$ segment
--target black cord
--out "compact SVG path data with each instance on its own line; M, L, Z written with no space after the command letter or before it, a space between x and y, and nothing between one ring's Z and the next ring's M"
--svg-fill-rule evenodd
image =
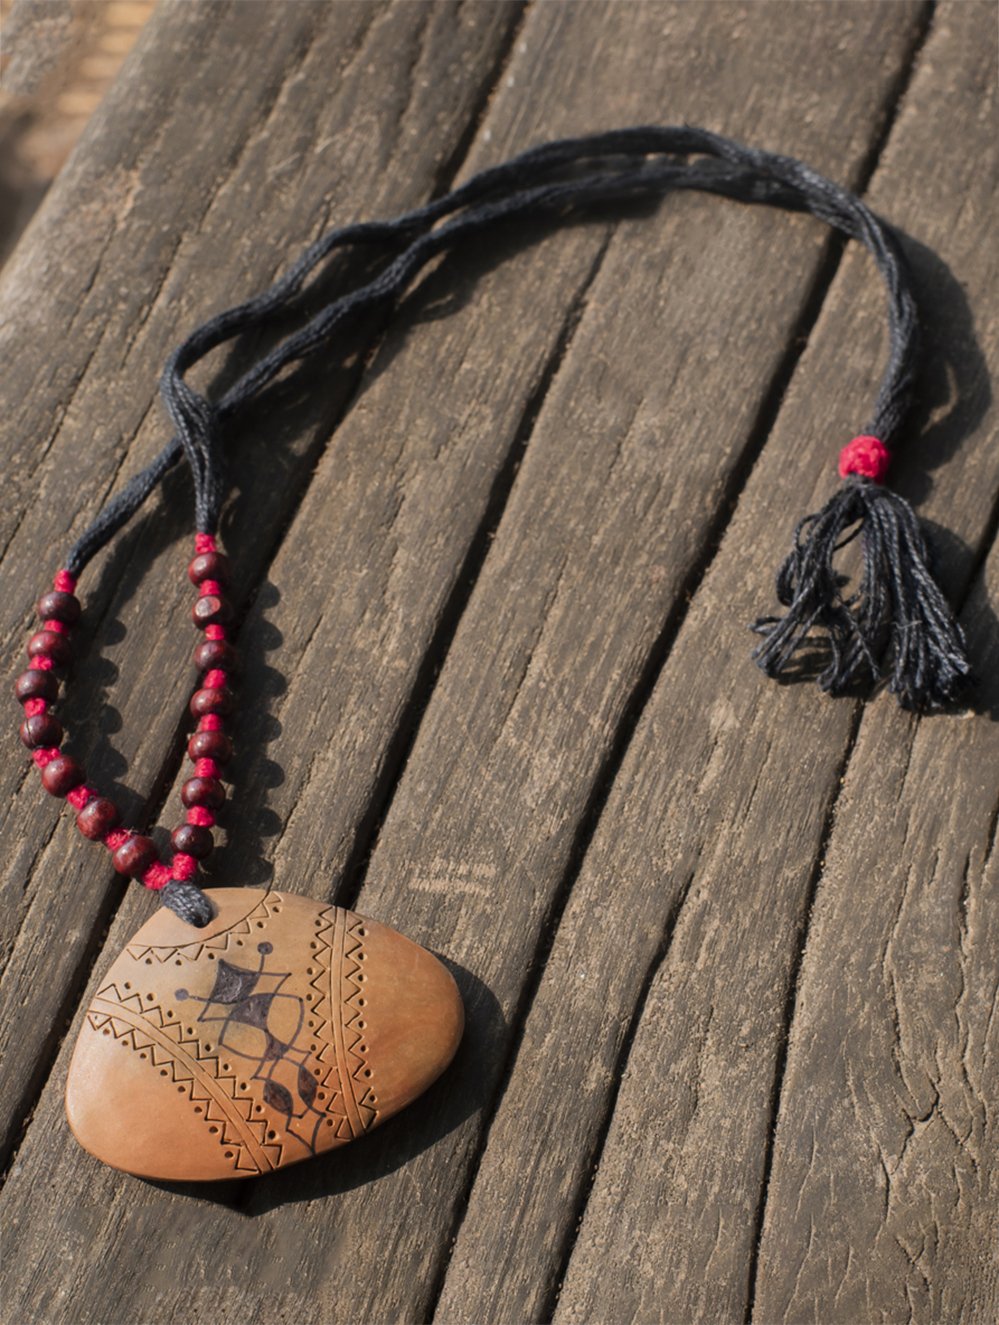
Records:
M914 398L919 350L919 324L912 280L896 233L855 195L794 158L755 149L694 126L639 126L540 145L477 175L456 190L390 221L356 223L330 232L314 243L268 291L216 315L199 327L169 356L160 390L177 433L154 461L105 506L71 550L65 566L74 577L128 520L183 454L192 470L197 530L214 534L227 490L221 433L283 371L339 339L348 350L350 333L374 311L390 312L426 264L459 243L515 220L546 216L561 224L609 201L659 197L675 189L698 189L741 201L807 212L868 248L887 288L890 347L888 361L866 430L886 454L895 447ZM778 596L788 610L783 618L762 618L753 626L764 638L754 656L767 673L779 675L818 626L828 635L829 664L817 678L824 689L840 693L864 673L879 681L884 651L891 657L890 685L904 705L922 707L950 702L970 676L961 633L929 571L927 551L914 517L905 503L855 466L825 511L800 523L794 547L778 578ZM372 280L328 303L249 367L216 403L187 383L186 374L218 346L287 315L308 279L334 251L353 248L383 250L384 266ZM832 563L845 531L856 524L865 537L864 575L858 592L846 599Z

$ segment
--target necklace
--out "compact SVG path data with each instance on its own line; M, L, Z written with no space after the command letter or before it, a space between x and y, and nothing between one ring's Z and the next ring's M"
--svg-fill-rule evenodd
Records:
M332 904L275 889L201 889L196 877L225 797L223 774L234 753L225 728L237 663L226 591L229 568L216 536L225 493L224 440L244 409L286 368L348 333L370 312L388 313L426 264L458 243L524 217L563 220L606 201L654 199L674 189L697 189L744 201L808 212L868 247L887 287L891 349L869 425L839 452L841 486L821 511L800 521L776 584L784 614L757 619L755 661L772 677L790 672L802 654L825 649L818 684L834 695L862 683L885 685L910 709L951 704L971 677L962 634L930 572L927 546L910 506L882 483L913 399L918 351L918 318L898 236L856 197L794 159L752 149L699 128L648 126L547 143L475 176L455 191L390 221L356 223L322 236L271 289L199 326L169 357L161 391L176 433L157 458L106 505L75 545L36 606L42 625L28 643L29 666L15 684L25 714L20 731L49 793L67 799L84 836L107 847L115 870L159 893L164 904L137 932L101 979L82 1023L66 1083L69 1123L82 1146L113 1167L155 1179L211 1179L257 1175L319 1154L357 1138L404 1107L444 1072L462 1038L463 1010L456 983L436 956L383 924ZM192 471L197 531L188 573L195 591L192 619L204 636L193 657L201 679L189 706L196 725L187 746L194 773L183 785L184 821L171 833L172 859L164 862L153 839L122 824L116 805L87 784L82 766L61 751L63 728L54 711L82 613L76 589L83 570L182 457ZM211 402L188 383L185 375L214 348L290 313L303 323L255 361L220 399ZM310 275L333 251L363 247L382 264L376 276L307 316L295 305ZM833 558L858 533L863 551L859 585L849 593Z

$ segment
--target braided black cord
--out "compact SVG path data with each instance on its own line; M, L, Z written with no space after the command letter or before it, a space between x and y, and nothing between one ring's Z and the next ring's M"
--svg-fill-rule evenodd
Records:
M214 533L226 491L219 429L290 365L305 358L376 310L394 307L423 265L459 242L507 221L548 214L568 219L601 201L657 196L676 188L707 190L740 201L806 211L868 247L885 282L889 300L890 356L868 428L890 446L899 432L912 400L918 351L918 323L909 275L893 232L854 195L794 159L746 147L708 131L690 126L645 126L543 144L479 174L441 198L389 221L357 223L328 233L313 244L269 290L211 318L188 337L168 359L161 392L177 433L155 460L110 501L74 545L65 564L75 576L135 512L183 453L194 479L197 529ZM362 246L386 249L391 256L381 273L363 286L334 300L253 364L214 405L185 382L185 374L215 348L286 313L310 275L335 250Z

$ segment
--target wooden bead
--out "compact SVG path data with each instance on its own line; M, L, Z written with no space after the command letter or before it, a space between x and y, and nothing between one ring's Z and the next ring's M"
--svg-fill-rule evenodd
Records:
M226 734L220 731L201 731L193 733L188 744L188 755L194 761L204 758L210 758L221 764L225 764L232 756L233 751L232 742Z
M208 593L197 600L191 611L192 620L197 628L203 629L210 625L224 624L231 619L231 607L227 600L218 595Z
M101 840L109 832L117 826L120 820L120 814L116 805L107 798L98 797L91 801L78 813L76 823L82 834L90 840Z
M19 676L15 684L15 693L18 700L23 703L29 699L41 698L51 702L57 699L59 694L59 681L52 671L37 669L29 669Z
M66 1083L66 1111L74 1136L105 1164L156 1180L187 1181L250 1178L341 1147L384 1122L428 1087L451 1061L461 1037L464 1014L455 981L441 962L401 934L372 920L293 893L232 887L206 890L215 914L205 929L195 929L163 906L129 939L88 1000Z
M81 614L81 606L79 600L72 594L56 590L52 590L42 595L36 606L39 617L44 620L57 620L69 626L75 625L79 621Z
M171 842L177 852L188 854L198 859L202 859L210 854L214 844L213 835L209 829L195 825L182 824L171 833Z
M43 785L50 794L63 797L85 780L85 775L81 766L69 756L59 755L53 759L42 769L41 776Z
M67 666L72 657L72 650L67 637L54 631L43 630L34 634L29 641L27 651L31 658L42 657L50 658L56 666Z
M203 688L196 691L192 697L189 707L193 716L201 717L211 713L223 714L230 712L232 705L232 693L226 689Z
M32 749L56 747L60 745L64 735L61 723L50 714L38 714L25 719L20 728L20 738L27 748Z
M227 584L229 580L229 562L225 554L218 552L209 552L197 555L189 564L188 573L191 583L198 585L207 580L216 581L221 584Z
M217 808L223 804L225 799L225 790L219 779L195 777L186 781L183 785L181 792L181 800L186 807L201 806L211 809Z
M230 672L234 671L238 660L236 649L228 642L224 640L206 640L196 648L194 655L194 663L201 672L218 669Z
M135 834L113 852L112 861L115 870L119 873L133 877L140 877L158 858L157 848L151 838Z

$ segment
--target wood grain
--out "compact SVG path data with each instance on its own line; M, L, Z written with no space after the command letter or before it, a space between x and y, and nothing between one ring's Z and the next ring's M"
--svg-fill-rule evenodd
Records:
M548 1319L571 1250L558 1318L716 1320L746 1315L799 934L854 726L853 707L764 682L747 663L746 621L765 605L792 519L829 491L820 467L867 407L883 352L881 296L866 258L848 254L771 435L770 419L832 273L828 238L813 221L680 197L656 216L602 217L548 237L533 229L447 263L413 297L366 370L338 360L297 377L239 442L247 458L226 527L247 609L231 840L215 857L214 878L348 900L443 953L461 982L471 1022L458 1063L422 1102L331 1161L233 1188L152 1188L98 1168L68 1139L60 1102L69 1042L65 1042L2 1194L7 1319L47 1322L427 1320L507 1320ZM178 331L273 273L329 217L391 211L538 138L641 119L694 120L807 158L840 179L862 179L926 21L923 5L533 5L503 63L519 11L492 5L280 6L213 4L162 8L27 240L37 261L62 236L71 207L92 203L79 270L65 247L31 308L31 268L4 284L39 373L61 309L88 306L66 376L39 385L28 422L63 413L40 470L22 472L6 573L24 588L3 632L16 658L52 530L37 526L38 475L78 529L103 490L142 462L164 435L150 412L156 370ZM79 678L82 748L95 775L127 771L136 815L176 805L190 640L166 625L186 615L184 483L169 492L182 510L139 523L91 582L99 649ZM7 1098L12 1123L38 1083L99 944L98 972L150 910L147 896L119 888L12 764L3 770L23 807L2 832L36 861L9 874L13 961L0 990L13 1077ZM974 153L948 150L970 105L948 99L978 65L972 46L940 46L952 11L942 10L874 181L878 205L944 253L959 216L981 233ZM900 477L920 496L927 457L962 446L922 507L969 543L946 560L951 587L966 584L988 539L997 468L977 412L943 398ZM974 364L974 344L951 282L917 251L952 366ZM227 72L228 43L262 74L227 136L198 133ZM680 620L750 466L752 473L715 563ZM174 73L199 50L191 106L172 99ZM988 279L969 242L955 255L961 277ZM121 734L92 711L108 690L120 709ZM124 411L129 387L130 428L109 438L97 424ZM961 159L946 188L934 193L941 152ZM102 178L131 152L131 187ZM117 349L123 386L109 397L107 371ZM100 262L101 218L118 226ZM773 1301L787 1301L778 1250ZM633 740L630 728L669 653ZM576 1242L595 1159L602 1160Z
M866 257L851 251L834 283L774 430L658 683L607 806L546 971L552 990L531 1008L538 1024L520 1052L540 1055L543 1031L555 1038L558 977L581 1000L610 1001L605 1037L627 1048L626 1065L609 1054L598 1061L608 1078L625 1067L605 1141L554 1319L735 1320L751 1311L753 1256L788 1012L817 863L852 741L852 707L802 687L767 693L742 671L737 626L753 613L747 588L779 554L782 533L772 513L798 507L813 482L796 438L845 435L879 350L880 299ZM983 88L990 56L981 36L982 10L944 9L925 48L870 193L874 205L956 265L949 281L914 248L922 282L934 283L932 350L963 367L962 400L981 403L980 363L970 349L967 309L957 279L976 289L989 279L991 262L974 238L954 242L962 218L986 216L992 188L985 137L969 155L959 147L972 125L991 140L991 115L971 116L954 94L958 77L970 90ZM877 1304L855 1296L840 1307L833 1284L853 1254L866 1267L874 1250L854 1223L867 1176L847 1161L815 1174L824 1212L855 1231L852 1248L818 1231L818 1209L797 1209L800 1171L809 1169L809 1131L787 1138L797 1169L782 1188L782 1208L796 1215L773 1228L772 1265L780 1268L782 1292L757 1301L754 1318L764 1321L907 1319L903 1284L881 1266ZM961 446L958 458L935 475L920 511L963 541L944 545L946 581L960 595L990 534L999 465L986 416L962 408L938 410L912 453L900 458L894 479L911 492L925 491L925 469ZM899 844L876 832L866 837L866 869L857 835L848 838L850 893L838 920L841 947L823 967L822 998L853 1001L845 952L864 930L864 910ZM660 951L648 942L647 986L632 1044L613 1023L618 966L593 962L593 914L609 933L658 925ZM824 1045L811 1043L810 1068L833 1098L843 1075L823 1076L832 1041L855 1031L830 1008ZM884 750L876 771L886 803L899 795L898 759ZM913 724L884 696L865 722L889 722L897 739ZM922 723L929 744L949 722L955 739L985 718ZM815 1282L793 1296L790 1284L801 1260L814 1264ZM967 28L962 73L952 62L954 25ZM995 317L977 330L987 358L995 356ZM809 1217L827 1256L809 1262ZM803 1065L796 1089L813 1099L815 1077ZM827 1154L840 1155L839 1119L831 1119ZM854 1124L864 1136L876 1120L864 1112ZM672 769L663 750L684 751Z
M333 1310L363 1319L425 1318L483 1125L474 1112L490 1100L551 908L557 904L573 844L633 689L720 512L823 265L827 236L802 218L788 219L784 245L768 249L772 217L678 199L658 223L626 222L609 241L606 224L563 233L497 271L488 259L430 287L427 308L460 280L452 316L392 333L310 487L245 625L248 642L268 623L281 652L248 661L244 692L263 698L276 737L267 753L283 770L269 789L266 759L248 762L241 810L273 814L284 827L262 862L286 886L327 894L360 853L378 795L400 754L391 737L420 715L406 705L420 685L420 659L434 656L432 624L447 617L452 522L463 519L468 485L491 434L511 453L548 379L537 367L553 359L553 377L512 492L379 838L358 904L436 946L470 973L462 976L472 1026L462 1064L421 1106L332 1165L210 1204L163 1192L134 1191L95 1173L73 1227L93 1242L93 1271L74 1262L74 1319L102 1319L121 1290L104 1274L151 1218L184 1232L128 1285L134 1314L207 1311L216 1319L245 1319L280 1281L282 1311ZM849 7L808 10L782 30L781 64L802 70L777 97L745 94L774 51L774 33L755 31L745 7L718 7L712 43L691 62L698 15L687 6L543 6L532 12L467 166L483 163L538 137L616 119L703 117L759 140L777 136L831 170L846 150L858 170L904 62L921 11L898 7L890 24ZM58 1067L23 1147L7 1195L16 1206L37 1199L60 1114ZM16 1301L38 1300L58 1320L70 1293L26 1230ZM245 833L221 856L219 868L250 883L261 844ZM839 41L825 94L803 69L802 51L830 46ZM142 899L127 898L108 938L109 953L131 932ZM723 332L742 367L737 380L708 352ZM222 1241L228 1259L253 1271L220 1281L214 1251ZM81 1174L86 1161L60 1139L61 1162ZM483 310L503 329L501 346L482 332ZM834 155L825 140L831 122L848 131ZM243 720L244 743L261 721L259 713ZM702 428L714 439L690 457ZM860 88L842 82L860 64ZM841 101L817 112L842 83ZM336 1192L336 1218L322 1199Z
M33 603L59 554L92 517L107 493L148 460L167 438L155 391L164 359L182 331L266 283L335 215L389 214L423 199L442 183L492 77L519 11L509 5L474 7L350 4L280 7L212 4L161 6L5 273L0 294L7 373L0 387L5 427L7 498L0 520L6 583L0 634L7 675L19 671ZM173 770L192 683L191 636L174 625L187 619L191 592L184 573L193 519L189 483L177 473L150 507L81 583L92 644L69 688L65 723L95 785L113 790L131 822L144 823ZM8 1145L49 1062L49 1051L122 888L101 851L82 851L71 814L41 796L31 765L17 758L0 768L6 847L0 879L5 970L0 992L2 1133ZM353 346L314 369L311 390L297 377L280 396L273 416L258 413L239 439L238 497L226 515L225 537L238 552L234 596L239 605L257 590L272 551L300 499L354 379ZM454 577L504 451L498 442L454 530L456 549L442 574ZM224 84L226 115L213 113ZM335 79L336 95L315 92ZM61 953L54 970L45 954Z
M756 1316L765 1321L987 1321L999 1318L997 1074L999 1055L995 834L999 807L999 751L996 616L999 556L995 546L974 586L964 617L982 678L978 715L966 721L910 721L883 703L867 713L847 772L811 915L788 1052L760 1250ZM970 296L996 287L999 274L994 246L979 242L999 196L999 114L991 6L947 5L938 15L890 164L911 182L910 228L945 259ZM999 368L999 318L976 298L978 342L993 376ZM969 441L965 441L949 467L958 481L967 474ZM977 425L985 446L994 446L995 407ZM968 500L956 485L948 495L955 508ZM983 495L994 498L995 479Z

